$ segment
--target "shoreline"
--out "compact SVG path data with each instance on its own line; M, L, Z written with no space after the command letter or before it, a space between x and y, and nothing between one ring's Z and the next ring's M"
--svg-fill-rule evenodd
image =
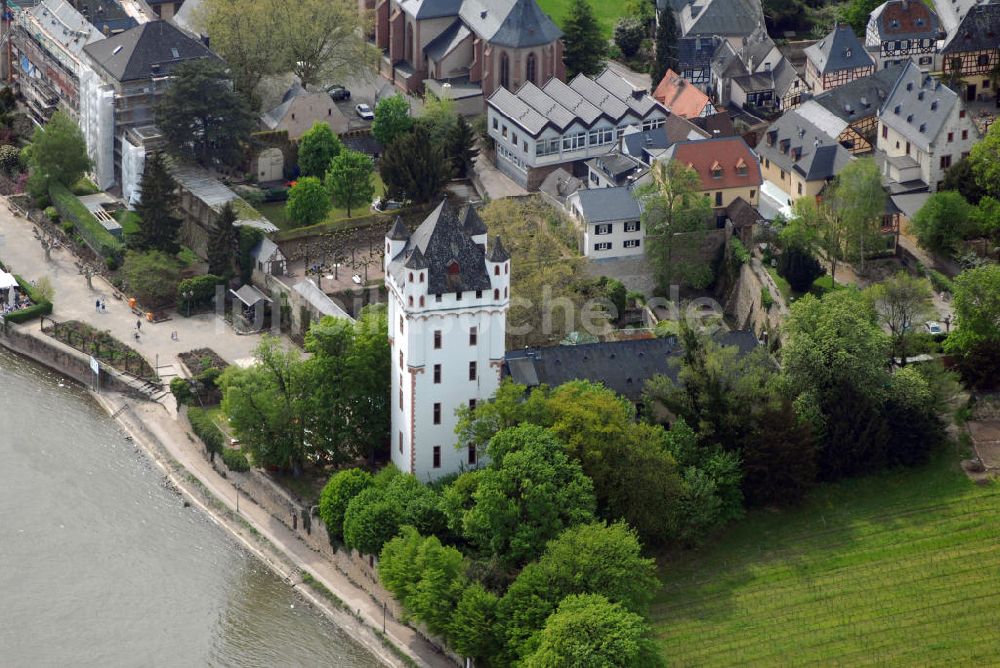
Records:
M123 419L123 415L132 413L127 401L116 407L108 397L109 393L99 393L85 387L87 393L160 470L173 489L187 502L202 512L215 524L231 536L265 566L292 588L310 604L386 666L404 666L409 665L384 646L392 640L380 641L374 629L346 610L346 605L337 597L342 607L334 607L314 586L303 579L302 575L305 571L280 554L278 548L241 514L237 515L209 490L198 476L176 460L155 436ZM394 645L396 652L404 651ZM178 472L184 472L187 476L179 476ZM139 422L138 416L131 415ZM254 503L248 499L244 503Z

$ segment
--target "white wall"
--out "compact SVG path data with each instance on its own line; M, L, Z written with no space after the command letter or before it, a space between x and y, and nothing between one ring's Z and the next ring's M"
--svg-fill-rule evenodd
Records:
M114 185L114 89L109 85L105 85L97 74L90 67L81 69L80 102L80 124L87 146L88 154L93 164L92 174L97 185L102 189L108 189Z
M145 148L141 146L134 146L122 136L122 198L131 209L132 204L139 201L139 189L144 169L145 157Z

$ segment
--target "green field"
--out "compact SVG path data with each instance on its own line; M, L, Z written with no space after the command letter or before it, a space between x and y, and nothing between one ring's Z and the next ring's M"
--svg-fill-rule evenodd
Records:
M611 38L614 25L619 17L625 13L624 3L617 0L590 0L591 6L602 27L605 37ZM573 0L538 0L539 7L547 14L561 27Z
M958 469L954 454L920 470L893 473L826 486L814 492L804 507L790 511L755 511L705 549L661 557L664 586L652 609L658 642L670 665L996 665L1000 652L1000 486L975 487Z
M276 202L267 202L256 205L255 208L271 222L280 229L290 229L294 227L286 214L285 208L286 204L285 200ZM347 215L347 209L333 206L323 222L333 222L363 217L371 215L370 206L362 205L352 209L350 219ZM375 197L382 197L385 187L377 171L373 175L375 187Z

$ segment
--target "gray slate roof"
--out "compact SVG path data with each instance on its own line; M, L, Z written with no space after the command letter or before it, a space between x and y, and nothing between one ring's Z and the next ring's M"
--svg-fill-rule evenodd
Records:
M821 74L847 69L852 69L864 67L874 67L874 63L849 25L841 24L836 26L829 34L817 43L805 49L807 57Z
M888 96L896 82L902 74L904 67L900 64L895 64L876 72L869 76L860 78L815 96L813 100L835 115L848 122L852 122L875 115Z
M624 186L619 187L599 188L580 190L576 195L579 199L579 205L585 221L589 224L593 224L621 220L639 220L643 209L630 187Z
M460 214L446 201L442 201L411 235L403 249L390 261L389 270L399 285L403 283L403 269L415 254L418 262L425 263L428 270L428 291L433 294L462 291L488 290L491 285L485 262L485 250L483 246L474 242L471 235L465 230L465 216ZM458 273L449 274L449 267L453 262L458 264Z
M850 152L838 143L835 136L831 136L808 121L796 110L787 112L770 126L756 148L757 153L787 172L795 171L807 181L824 180L832 179L851 159ZM797 148L800 152L798 160L794 159ZM782 151L782 147L787 147L787 151Z
M540 8L535 0L463 0L459 15L472 30L492 44L514 48L523 48L548 44L560 38L562 33L553 21Z
M473 34L469 29L460 19L456 18L452 24L436 37L425 47L424 52L428 57L436 61L440 60L454 49Z
M947 54L989 49L996 49L1000 43L1000 2L994 2L990 4L982 4L971 7L941 49L941 53Z
M900 77L879 112L879 117L881 121L901 134L908 140L924 150L928 150L930 144L938 138L954 106L960 103L955 92L933 77L922 72L912 61L908 61Z
M671 362L683 352L675 337L661 338L558 346L510 351L505 355L504 374L510 376L514 382L531 386L543 384L553 387L572 380L589 380L601 384L633 401L638 401L641 397L645 382L656 375L665 375L677 382L679 367ZM755 335L749 331L731 331L713 337L721 346L736 346L741 355L749 354L759 345Z
M154 76L168 75L179 63L202 58L218 58L209 48L169 22L158 20L134 27L120 34L87 45L84 49L88 56L109 75L120 82L148 79ZM154 66L158 66L158 72L153 72Z
M404 0L399 4L404 12L413 16L418 19L426 19L439 18L457 15L462 4L462 0Z
M751 0L698 0L685 6L679 13L678 27L682 35L687 36L699 35L706 36L741 36L750 34L764 24L761 3Z
M717 44L711 37L691 36L678 39L678 65L680 72L691 69L709 69Z
M344 311L339 305L321 290L309 279L305 279L294 285L292 289L298 293L322 315L345 319L351 321L355 320L351 316Z
M71 5L64 0L43 0L43 2L26 10L42 25L49 36L57 41L69 52L75 55L79 54L87 44L103 39L104 35Z

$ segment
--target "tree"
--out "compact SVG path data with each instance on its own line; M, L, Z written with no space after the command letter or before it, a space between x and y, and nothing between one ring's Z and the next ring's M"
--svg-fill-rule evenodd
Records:
M619 47L623 55L630 58L636 55L646 34L646 25L641 22L637 18L629 16L623 16L616 22L613 35L615 44Z
M458 115L456 123L450 137L450 148L449 153L453 163L453 172L455 177L462 178L466 176L472 168L479 151L476 145L477 138L474 128L465 120L464 116Z
M21 170L21 153L16 146L9 144L0 145L0 171L9 176L14 176Z
M954 253L958 244L971 229L970 219L973 209L958 191L940 191L931 195L912 220L912 227L921 245L932 252L950 255Z
M877 166L872 158L854 159L840 171L834 183L829 196L830 207L841 222L843 233L843 249L849 259L859 261L859 271L864 274L866 256L880 235L881 223L885 210L887 198L881 182L881 175Z
M393 141L411 130L413 126L413 119L410 115L409 103L403 95L398 94L380 99L376 105L374 112L375 117L371 127L372 135L384 146L389 146Z
M995 387L1000 379L1000 266L990 264L964 271L955 278L953 303L956 319L961 325L951 333L945 341L945 351L960 358L960 371L966 383L978 389L989 389Z
M888 424L881 411L881 396L842 379L826 393L822 395L819 405L823 420L817 463L818 479L830 481L880 470L886 466L890 436ZM883 394L888 385L887 377L880 388Z
M214 59L199 59L182 63L174 69L171 81L155 109L157 126L162 130L171 152L185 159L192 159L203 165L237 166L244 158L244 147L254 126L254 120L245 98L232 90L229 75L224 64Z
M298 147L298 163L301 176L323 178L330 166L332 160L340 154L344 149L343 145L328 123L317 122L302 135Z
M932 293L930 285L926 279L913 277L903 270L889 278L868 288L867 293L881 324L889 329L892 343L891 352L891 361L905 367L907 355L907 344L909 339L925 318L932 310Z
M816 448L810 424L797 416L791 401L772 402L755 417L752 436L745 441L742 451L743 493L748 505L793 505L799 503L816 479Z
M538 648L523 661L526 668L560 668L564 666L574 666L580 668L626 668L664 665L648 636L650 630L648 624L642 616L626 610L619 604L610 602L603 596L592 594L570 595L561 602L556 612L547 619L544 627L538 635Z
M373 479L370 473L360 469L352 468L340 471L333 475L322 490L319 501L319 514L325 525L331 538L341 539L343 535L343 527L344 515L348 505L353 498L373 485Z
M438 508L439 498L436 492L422 484L413 477L402 473L393 467L386 467L374 477L372 486L360 492L349 502L344 515L343 529L344 541L347 546L365 554L378 555L386 543L398 534L402 526L410 525L423 535L440 535L446 532L445 516Z
M311 390L300 353L283 347L277 339L265 335L254 351L254 365L247 368L232 366L227 368L216 382L223 392L222 407L234 432L242 443L252 454L256 465L291 470L296 476L301 473L308 451L305 429L308 401Z
M233 261L236 245L237 229L235 225L237 218L236 212L231 202L226 202L220 211L215 226L209 238L207 252L209 268L209 273L217 275L228 280L233 274Z
M791 288L797 292L806 292L811 288L815 280L826 272L816 258L804 247L800 245L790 245L783 250L778 262L778 273L787 280Z
M794 215L780 235L785 246L795 245L813 252L820 251L831 266L831 278L835 283L838 260L842 257L846 228L844 220L825 202L818 202L812 197L802 197L795 201L793 208Z
M651 24L656 18L656 3L652 0L626 0L624 6L626 15L634 18L643 26L648 29Z
M697 254L712 215L710 203L700 192L700 179L695 171L675 161L658 161L652 169L655 185L643 188L638 193L643 205L642 221L647 231L646 254L654 268L661 288L666 291L674 281L681 280L701 289L712 281L711 269Z
M290 190L286 207L286 213L296 226L311 226L324 220L331 208L330 196L318 177L304 177L297 180Z
M549 543L540 559L524 568L500 601L499 615L505 622L507 649L514 657L525 657L533 653L538 644L537 632L562 599L572 594L598 594L636 614L644 614L658 586L654 560L643 557L641 546L634 532L624 523L611 524L591 523L567 529Z
M283 69L292 71L305 87L364 73L374 69L379 53L365 42L365 23L368 19L365 12L359 12L357 4L347 0L301 0L297 2L279 2L279 23L271 27L278 33L279 54L284 56Z
M480 475L472 506L463 516L463 532L466 538L488 555L495 557L505 566L517 568L542 553L545 543L566 527L593 519L595 504L592 482L583 473L578 463L567 457L563 444L549 432L535 425L522 425L500 432L491 439L487 452L494 463Z
M416 203L426 203L437 197L450 175L450 167L441 146L433 144L426 129L418 125L414 130L399 137L386 148L380 163L380 173L389 197L395 199L409 199Z
M180 268L177 259L160 251L141 252L129 251L126 255L122 269L129 291L134 294L142 306L148 309L156 309L164 307L172 303L176 297L177 288L180 281Z
M257 88L261 80L266 76L282 73L285 59L275 55L282 54L281 31L268 28L279 25L281 3L276 0L207 0L196 14L195 21L210 38L212 49L222 57L229 67L233 77L235 90L249 100L252 109L258 110Z
M928 462L935 447L944 442L946 433L944 423L940 417L940 407L935 405L936 401L927 378L914 367L896 370L892 377L892 390L883 411L887 423L888 439L886 458L888 465L919 466Z
M424 99L424 105L419 118L415 120L414 125L419 126L426 130L432 143L441 145L446 152L450 152L451 140L458 122L458 115L455 109L455 102L449 98L440 97L428 92Z
M947 169L939 191L946 190L958 191L970 204L977 205L986 192L976 181L971 160L966 156Z
M655 61L651 65L651 82L655 87L662 80L669 68L675 72L679 70L678 53L678 32L675 16L672 7L667 7L659 13L655 42Z
M347 209L347 216L350 217L352 207L370 204L375 191L375 186L372 179L374 171L374 164L370 156L360 152L351 150L344 150L330 162L324 184L334 204Z
M601 29L589 0L573 0L563 24L563 40L564 48L563 57L568 77L573 77L577 74L594 75L600 71L606 48L605 41L601 33Z
M488 591L479 582L473 582L464 589L456 604L448 635L451 639L451 646L459 655L473 658L478 666L490 667L502 665L493 663L493 659L502 655L502 641L500 634L497 611L499 600L496 595Z
M155 153L147 160L140 185L141 198L135 209L141 221L133 244L138 248L148 250L158 250L171 255L176 254L179 250L178 236L180 231L181 221L174 213L178 204L176 192L177 185L167 168L163 153Z
M865 36L867 25L871 14L881 3L876 0L851 0L843 9L841 16L842 21L850 25L856 35Z
M80 129L74 121L61 110L57 110L46 125L35 130L31 143L24 152L31 174L28 186L29 191L35 198L47 194L50 183L58 183L71 189L91 166L84 138Z
M995 123L990 126L985 137L980 141L973 145L969 158L976 182L980 188L989 193L994 194L1000 193L1000 127Z

